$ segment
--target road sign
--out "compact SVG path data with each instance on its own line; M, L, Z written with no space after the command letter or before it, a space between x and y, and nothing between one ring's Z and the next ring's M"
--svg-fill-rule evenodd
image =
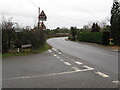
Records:
M46 29L46 25L45 27L44 22L41 22L41 25L42 29Z
M39 16L38 18L42 21L46 21L47 17L44 12L45 11L42 11Z

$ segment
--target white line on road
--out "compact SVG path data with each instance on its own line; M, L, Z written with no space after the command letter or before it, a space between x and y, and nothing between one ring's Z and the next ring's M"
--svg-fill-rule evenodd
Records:
M88 68L90 69L82 69L81 72L84 72L94 70L93 68Z
M104 77L105 78L109 77L109 76L101 72L94 72L100 76Z
M84 66L82 66L88 69L91 69L92 67L90 67L86 65ZM93 69L94 69L95 68L93 68Z
M54 54L52 55L56 57L58 55Z
M54 73L43 75L38 75L28 76L14 77L15 78L2 79L3 80L16 80L23 79L36 78L43 77L52 76L61 75L70 74L74 73L87 71L92 70L94 69L86 69L80 70L80 69L76 67L72 67L75 71L62 72L58 73Z
M64 64L69 66L72 65L68 62L64 62Z
M76 61L74 62L79 65L82 64L83 64L83 63Z
M50 53L52 53L52 51L50 50L47 51Z
M31 76L20 76L22 77L17 77L5 79L1 79L5 81L6 80L11 80L24 79L31 78Z
M63 53L59 52L57 53L60 55Z
M76 72L81 71L80 69L76 67L72 67L72 70L73 68Z
M113 81L113 83L118 84L120 83L120 81Z
M77 70L75 71L70 71L66 72L54 73L43 75L39 75L27 76L15 77L14 78L2 79L3 80L15 80L24 79L35 78L44 77L51 76L62 75L75 73L83 71L81 70Z
M58 51L54 48L52 48L53 50L57 52Z
M89 68L80 70L80 69L76 67L71 67L77 72L81 71L82 72L94 70L94 68Z
M63 54L57 50L55 48L51 48L55 51L60 55Z
M30 78L30 76L22 76L24 77L20 77L24 79L25 78Z

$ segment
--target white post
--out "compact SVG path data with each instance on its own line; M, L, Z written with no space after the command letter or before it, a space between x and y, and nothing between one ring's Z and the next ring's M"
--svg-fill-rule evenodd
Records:
M18 54L20 51L19 47L17 50Z

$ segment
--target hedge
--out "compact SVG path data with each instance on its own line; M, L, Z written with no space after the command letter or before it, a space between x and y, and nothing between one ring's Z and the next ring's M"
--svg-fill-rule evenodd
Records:
M79 32L76 37L77 40L82 41L89 42L96 43L104 45L109 45L109 43L110 33L108 32Z

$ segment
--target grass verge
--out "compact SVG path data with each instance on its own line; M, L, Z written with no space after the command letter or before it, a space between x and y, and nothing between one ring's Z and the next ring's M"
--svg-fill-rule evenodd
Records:
M0 60L2 58L2 54L0 52Z
M37 49L33 49L32 52L33 53L41 53L48 50L52 48L49 44L46 43L42 48Z
M38 49L33 49L29 51L31 52L27 52L13 53L5 53L1 55L0 56L0 57L4 58L12 56L22 56L29 55L37 53L41 53L48 50L52 48L50 45L46 43L43 47Z

